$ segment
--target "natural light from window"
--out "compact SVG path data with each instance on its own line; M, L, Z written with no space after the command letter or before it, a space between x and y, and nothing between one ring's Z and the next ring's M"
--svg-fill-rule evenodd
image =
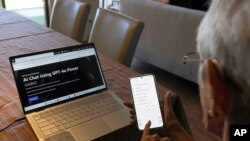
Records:
M14 10L21 9L34 8L43 7L44 3L43 0L5 0L6 8L8 10Z

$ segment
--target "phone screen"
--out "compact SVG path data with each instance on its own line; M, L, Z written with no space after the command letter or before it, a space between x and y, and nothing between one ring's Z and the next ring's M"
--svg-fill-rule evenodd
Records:
M146 123L150 120L151 122L151 127L149 128L155 128L162 127L163 125L162 115L160 109L157 93L154 76L152 75L144 75L142 76L141 76L130 78L130 81L132 92L135 108L137 121L139 129L142 130L144 129Z

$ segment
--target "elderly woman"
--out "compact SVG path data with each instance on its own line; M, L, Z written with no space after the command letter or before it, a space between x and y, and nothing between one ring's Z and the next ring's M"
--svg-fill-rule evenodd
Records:
M200 61L199 76L199 81L200 95L203 112L203 119L205 127L211 131L214 131L211 125L215 125L218 131L215 133L220 133L223 141L229 141L229 128L230 124L250 124L250 55L250 0L213 0L209 10L200 25L197 37L197 48L200 58L196 61ZM149 135L148 132L150 125L150 121L145 127L143 135L141 140L162 140L169 141L167 140L180 141L190 141L194 139L183 131L185 129L180 127L178 131L179 135L172 134L175 130L162 129L171 136L161 138L159 135ZM131 103L125 102L125 105L131 108ZM165 123L168 123L167 119L165 117ZM222 122L224 124L217 124ZM182 138L178 136L184 136Z

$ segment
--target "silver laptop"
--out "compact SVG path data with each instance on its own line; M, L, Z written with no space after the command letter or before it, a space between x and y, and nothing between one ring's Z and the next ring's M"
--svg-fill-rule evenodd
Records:
M93 43L81 45L56 49L40 52L10 57L10 61L23 110L26 117L38 138L40 140L53 141L57 140L78 141L92 140L128 125L130 121L128 109L123 106L120 99L108 89L102 72L98 57Z

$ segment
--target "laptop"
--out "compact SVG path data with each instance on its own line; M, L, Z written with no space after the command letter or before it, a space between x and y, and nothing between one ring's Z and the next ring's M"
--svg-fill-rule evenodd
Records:
M85 44L61 48L17 56L9 57L19 95L21 104L25 115L27 119L39 140L49 141L56 140L79 141L92 140L116 130L129 125L130 121L128 109L124 107L121 101L112 91L108 90L107 85L104 78L95 47L93 43Z

